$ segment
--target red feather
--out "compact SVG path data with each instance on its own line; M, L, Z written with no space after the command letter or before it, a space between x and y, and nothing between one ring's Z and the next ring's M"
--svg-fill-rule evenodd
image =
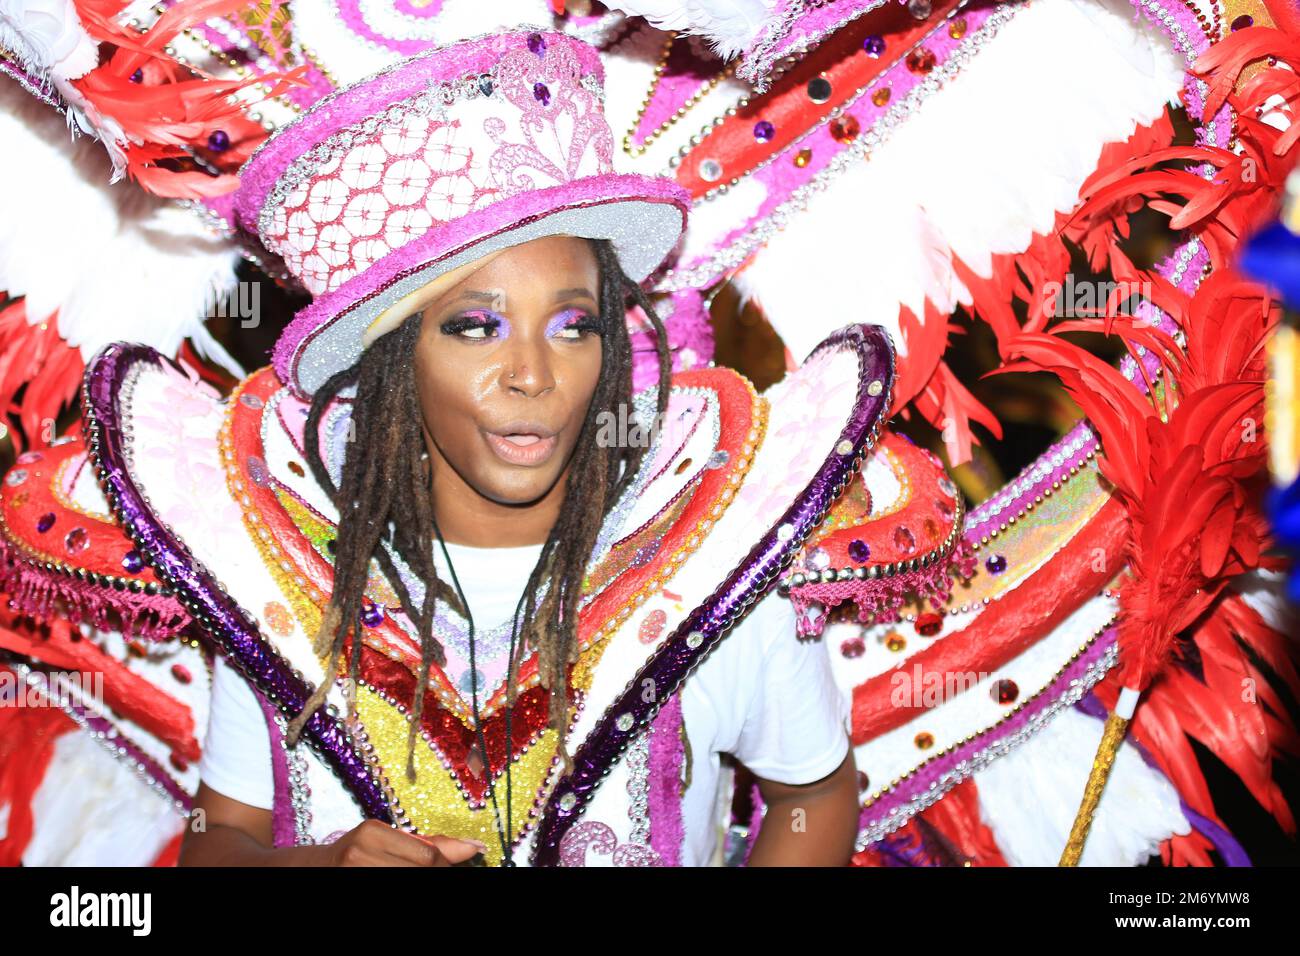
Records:
M1293 67L1300 63L1300 41L1283 31L1267 27L1259 26L1233 32L1212 46L1195 61L1190 71L1206 80L1209 90L1205 113L1213 117L1231 96L1241 73L1250 63L1272 57L1286 62Z
M1171 655L1177 635L1201 614L1228 577L1250 569L1259 560L1256 542L1266 534L1266 522L1259 506L1264 478L1264 443L1257 440L1250 423L1262 421L1263 371L1260 344L1276 324L1277 312L1261 308L1264 292L1224 272L1204 282L1201 292L1210 303L1237 302L1237 307L1218 312L1212 336L1206 308L1200 306L1178 316L1190 342L1200 342L1184 360L1172 339L1152 327L1123 317L1060 323L1052 334L1023 333L1009 349L1020 361L1007 370L1042 369L1056 375L1096 428L1105 451L1099 467L1128 511L1133 535L1129 558L1132 577L1122 586L1121 665L1126 685L1142 691ZM1119 332L1132 344L1140 344L1161 359L1174 385L1165 391L1165 402L1178 402L1166 415L1157 397L1145 398L1111 366L1056 333L1088 329ZM1215 354L1207 349L1210 339L1235 343Z
M1199 764L1187 738L1196 738L1230 768L1287 833L1295 833L1296 825L1292 811L1272 778L1272 763L1282 754L1295 754L1300 747L1300 735L1288 716L1286 706L1270 683L1269 676L1255 667L1247 648L1265 662L1296 695L1300 690L1288 636L1271 628L1239 596L1225 592L1198 623L1191 639L1200 658L1203 682L1183 668L1172 668L1148 689L1128 731L1152 756L1192 809L1220 824ZM1119 675L1113 672L1094 688L1102 702L1113 708L1120 684Z
M195 75L192 67L178 63L165 49L178 33L210 19L237 13L248 6L240 0L185 0L170 7L145 34L116 21L126 6L117 0L79 0L77 10L88 33L111 51L97 68L71 83L90 103L91 121L107 132L115 123L123 132L116 145L125 153L127 174L152 193L173 198L199 199L230 192L239 186L234 172L268 133L245 113L254 104L237 100L233 95L246 88L258 87L264 97L275 97L304 82L306 67L226 81L206 74ZM158 164L166 160L185 162L197 154L218 171L215 176L196 169L170 169ZM208 135L219 129L227 135L231 147L216 153L207 147ZM132 82L131 77L139 69L143 81Z
M0 866L15 867L19 865L31 839L35 821L32 809L32 800L44 779L46 771L54 755L57 738L78 728L74 720L57 707L8 706L0 709L0 805L7 808L7 824L0 836ZM16 674L7 668L1 668L13 680L17 680Z
M68 345L58 333L57 322L53 316L45 322L34 325L28 323L24 299L18 299L0 309L0 407L6 415L18 417L20 429L12 433L15 445L20 451L30 447L47 445L55 436L55 423L63 410L75 401L84 369L84 363L79 350Z
M1029 331L1014 337L1007 350L1016 370L1041 369L1054 373L1088 416L1103 441L1101 469L1128 511L1132 532L1128 577L1121 588L1120 673L1126 686L1143 691L1168 664L1180 634L1205 613L1230 578L1258 565L1268 526L1260 508L1265 482L1265 444L1256 433L1263 418L1264 344L1278 322L1278 310L1261 287L1243 281L1227 267L1240 238L1274 206L1290 162L1276 150L1282 135L1255 115L1263 97L1293 90L1295 74L1285 69L1267 70L1233 93L1243 66L1268 55L1300 60L1300 45L1277 31L1250 27L1217 45L1196 63L1211 89L1210 113L1229 101L1238 117L1240 153L1211 146L1159 148L1124 162L1088 183L1073 218L1076 229L1091 230L1120 204L1139 199L1170 215L1173 228L1194 228L1210 252L1216 271L1189 297L1156 275L1136 269L1112 242L1105 257L1117 278L1149 283L1152 302L1177 321L1188 341L1185 352L1167 335L1144 322L1121 316L1060 323L1047 334ZM1158 359L1165 373L1161 388L1145 399L1118 373L1060 334L1085 330L1120 335L1133 352L1141 347ZM1165 164L1181 161L1217 171L1211 179Z
M974 778L968 778L951 790L939 801L919 814L944 835L975 866L1008 866L991 831L981 818L977 785Z
M995 415L970 393L941 358L947 346L949 332L956 330L927 299L925 321L919 321L907 306L900 310L899 322L903 337L907 345L907 361L900 364L894 392L894 414L910 401L919 414L941 431L950 463L955 466L971 459L971 445L975 440L971 427L972 420L984 424L997 437L1001 438L1001 427Z

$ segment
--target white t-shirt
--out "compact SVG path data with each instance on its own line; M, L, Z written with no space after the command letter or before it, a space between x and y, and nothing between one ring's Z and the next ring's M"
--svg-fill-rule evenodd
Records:
M786 784L809 784L835 771L848 752L849 704L834 682L828 655L820 642L797 639L793 607L773 590L729 633L684 684L681 693L682 718L691 749L691 782L682 798L683 864L707 865L716 850L721 753L729 753L760 777ZM262 809L272 808L274 789L269 735L264 713L246 681L219 657L215 663L208 729L200 764L202 782L229 798ZM528 576L540 555L541 545L510 548L480 548L447 544L476 627L487 628L511 620ZM434 549L440 577L451 582L439 548Z

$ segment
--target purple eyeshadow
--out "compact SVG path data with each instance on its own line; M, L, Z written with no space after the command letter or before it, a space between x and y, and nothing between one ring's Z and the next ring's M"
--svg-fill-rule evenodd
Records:
M491 310L483 309L467 310L463 315L467 317L493 321L497 323L496 330L496 336L499 340L503 340L511 334L511 326L509 321L506 317Z
M554 335L569 326L573 320L586 316L587 312L580 308L572 307L562 311L552 318L548 324L546 330L547 337Z

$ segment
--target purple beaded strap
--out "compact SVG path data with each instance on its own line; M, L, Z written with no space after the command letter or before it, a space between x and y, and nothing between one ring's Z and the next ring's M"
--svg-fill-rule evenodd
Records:
M772 585L863 464L890 406L894 373L894 354L888 337L879 327L854 323L835 332L814 349L808 360L826 350L853 349L859 358L858 388L854 406L831 454L774 527L765 534L717 589L685 618L612 703L574 755L572 773L558 782L539 823L531 858L535 865L553 866L558 864L560 842L591 800L601 782L637 735L653 720L662 702L666 702L727 632ZM641 690L648 679L657 690L651 701L645 701Z
M142 363L157 365L171 361L148 346L115 342L100 352L89 364L83 380L82 396L84 437L101 487L112 511L144 557L173 591L195 620L227 650L228 658L255 681L255 686L287 716L299 714L311 694L307 683L263 641L255 622L216 581L167 525L155 517L130 473L118 400L133 368ZM319 708L304 725L307 738L352 793L368 816L392 823L390 805L338 719Z

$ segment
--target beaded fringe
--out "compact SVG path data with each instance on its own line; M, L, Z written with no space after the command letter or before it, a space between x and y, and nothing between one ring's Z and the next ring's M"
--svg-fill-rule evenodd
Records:
M124 636L160 640L172 638L190 623L190 616L173 597L115 590L43 570L16 554L7 542L0 541L0 588L9 596L9 608L40 618L63 615L75 625L85 621L100 630L121 630Z
M924 568L891 576L804 585L790 589L790 598L796 611L798 635L802 637L819 635L823 630L831 609L851 599L858 608L857 620L865 624L888 623L900 620L903 606L913 594L923 601L927 599L936 610L941 610L949 600L956 577L967 581L974 575L976 562L973 549L965 538L960 538L946 561Z

